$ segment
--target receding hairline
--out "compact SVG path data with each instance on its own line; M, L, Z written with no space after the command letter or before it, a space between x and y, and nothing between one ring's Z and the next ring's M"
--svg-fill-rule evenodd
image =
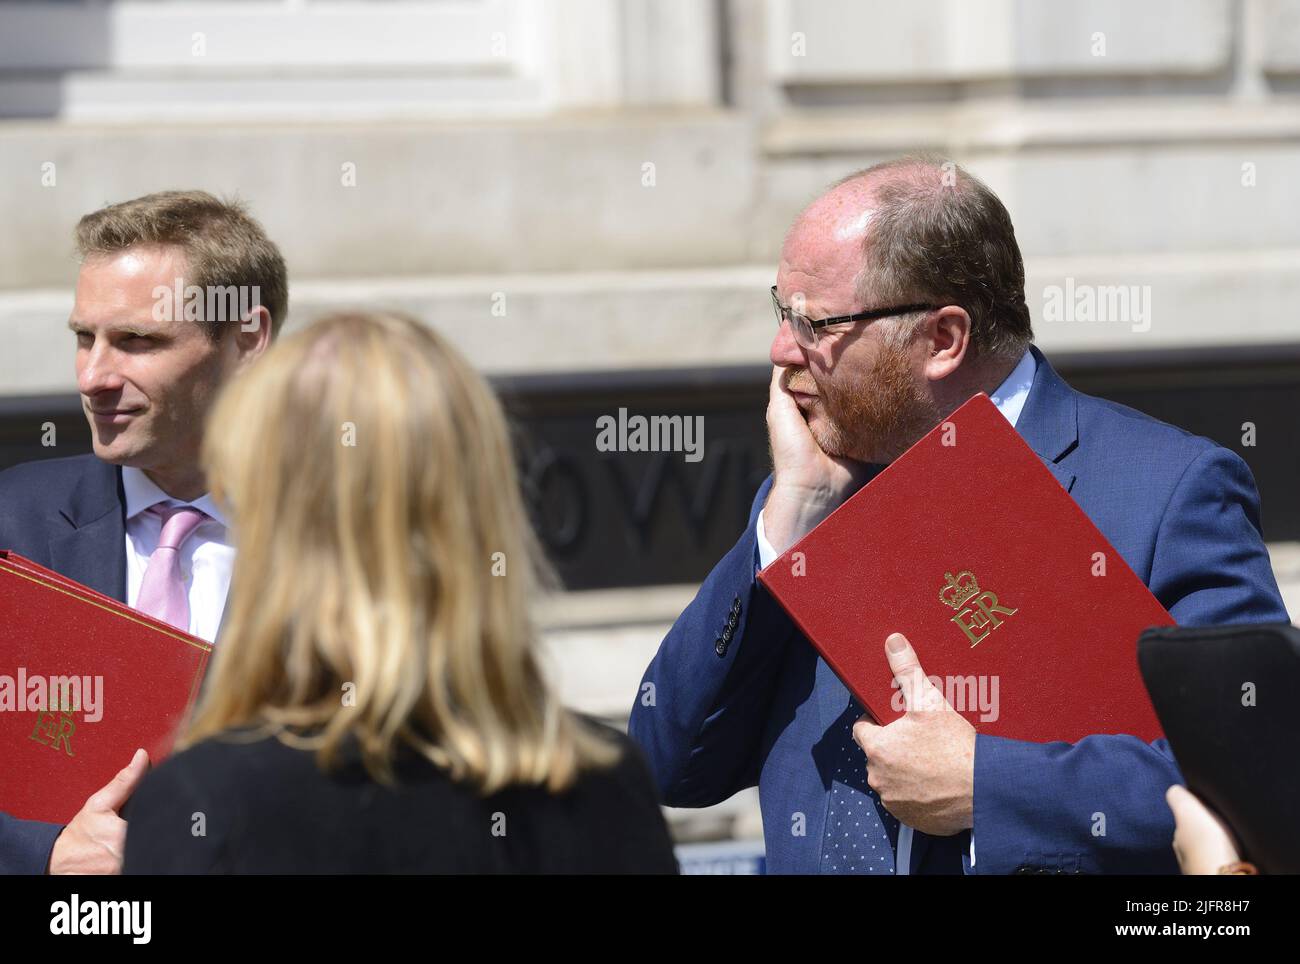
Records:
M915 152L877 163L850 173L835 181L824 193L829 193L842 186L862 181L882 183L899 180L912 183L921 187L933 185L932 176L941 177L950 170L961 181L969 182L971 178L953 159L935 152Z
M964 191L970 188L974 179L952 159L936 153L916 152L853 171L835 181L806 204L792 221L783 238L783 247L789 243L796 233L834 197L841 196L847 201L856 197L860 208L842 220L862 220L861 229L858 233L864 241L872 212L881 204L880 189L897 184L923 189ZM956 179L954 186L943 185L941 179L950 169Z
M183 244L170 242L141 241L121 248L89 249L79 256L82 265L92 262L104 263L128 256L157 254L162 257L170 257L178 260L181 270L189 270L189 253Z

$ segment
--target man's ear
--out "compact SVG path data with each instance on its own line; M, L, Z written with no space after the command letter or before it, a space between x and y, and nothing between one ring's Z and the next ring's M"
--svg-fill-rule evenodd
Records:
M927 349L924 371L926 377L933 381L943 380L960 367L970 345L971 322L968 313L959 306L949 305L932 312L923 324L924 339Z
M272 326L270 313L264 306L259 305L251 309L235 331L236 347L241 358L253 359L259 356L271 344Z

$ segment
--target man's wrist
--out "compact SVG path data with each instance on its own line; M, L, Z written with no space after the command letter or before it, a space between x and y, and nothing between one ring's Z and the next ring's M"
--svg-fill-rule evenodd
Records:
M767 540L778 555L782 554L825 519L840 504L826 490L798 489L777 489L774 485L761 512Z

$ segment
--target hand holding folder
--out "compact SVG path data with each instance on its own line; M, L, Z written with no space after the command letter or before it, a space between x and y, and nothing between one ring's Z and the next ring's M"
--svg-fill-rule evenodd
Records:
M155 763L169 753L177 731L193 708L211 651L211 645L11 552L0 551L0 760L4 761L0 789L0 810L20 818L65 823L143 747Z

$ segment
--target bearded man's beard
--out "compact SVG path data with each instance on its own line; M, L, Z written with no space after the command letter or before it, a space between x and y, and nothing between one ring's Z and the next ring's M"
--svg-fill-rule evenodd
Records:
M882 346L872 370L848 383L836 380L817 385L818 396L816 417L808 422L815 439L825 453L864 462L884 463L892 461L939 422L942 412L917 382L909 369L906 346ZM787 385L796 390L814 381L805 369L787 375Z

